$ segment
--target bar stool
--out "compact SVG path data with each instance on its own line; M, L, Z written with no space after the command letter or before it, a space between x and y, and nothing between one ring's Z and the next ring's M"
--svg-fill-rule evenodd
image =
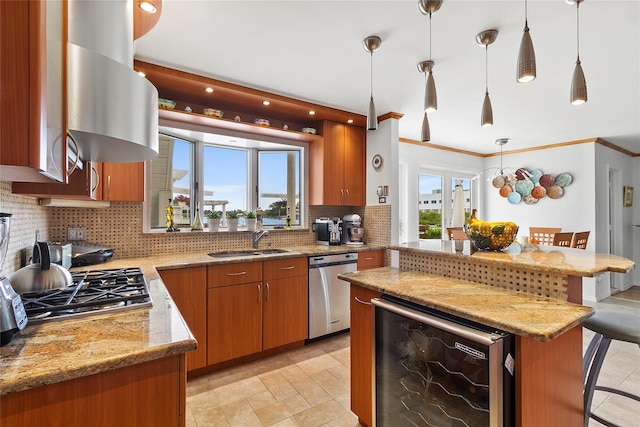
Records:
M597 385L597 380L608 349L612 340L619 340L634 343L640 346L640 316L632 314L601 310L597 310L595 314L583 323L584 327L596 333L583 356L584 410L584 427L588 427L589 419L592 418L602 424L611 427L618 426L592 413L591 406L595 389L623 396L640 402L640 396L625 391Z

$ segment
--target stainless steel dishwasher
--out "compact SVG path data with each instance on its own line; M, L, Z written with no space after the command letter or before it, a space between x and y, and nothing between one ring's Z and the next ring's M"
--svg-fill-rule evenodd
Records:
M309 339L344 330L350 328L350 283L337 278L338 274L357 271L358 253L340 254L309 257Z

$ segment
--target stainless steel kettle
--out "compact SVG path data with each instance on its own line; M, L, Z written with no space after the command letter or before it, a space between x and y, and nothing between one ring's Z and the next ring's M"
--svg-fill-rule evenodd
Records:
M45 242L35 242L33 254L33 263L22 268L17 271L11 276L9 280L14 290L19 293L36 292L64 288L73 284L73 280L69 271L61 266L50 262L50 253L48 244Z

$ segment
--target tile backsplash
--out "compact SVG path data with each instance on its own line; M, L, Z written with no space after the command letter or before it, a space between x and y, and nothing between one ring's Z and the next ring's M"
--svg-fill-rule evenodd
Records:
M194 233L188 232L166 233L142 233L142 203L134 202L112 203L110 207L101 209L81 208L44 207L38 205L37 199L11 194L11 184L7 182L0 182L0 211L13 213L10 243L3 274L7 276L20 267L25 249L30 250L33 245L36 229L40 229L40 239L50 241L66 241L68 227L86 227L87 242L114 248L114 257L124 258L162 254L240 249L251 247L251 233L247 232ZM356 213L362 216L365 233L364 241L371 244L388 245L390 241L390 219L391 209L389 205L358 207L310 206L308 213L308 224L318 217L341 217L347 214ZM270 242L273 247L314 244L315 235L310 228L299 230L275 230L267 237L260 242L261 247Z

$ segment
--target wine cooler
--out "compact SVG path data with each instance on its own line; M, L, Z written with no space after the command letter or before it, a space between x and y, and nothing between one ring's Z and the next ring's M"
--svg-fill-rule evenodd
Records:
M514 390L514 340L511 334L391 297L385 295L371 301L375 306L375 418L377 427L421 426L454 427L494 427L515 425Z

